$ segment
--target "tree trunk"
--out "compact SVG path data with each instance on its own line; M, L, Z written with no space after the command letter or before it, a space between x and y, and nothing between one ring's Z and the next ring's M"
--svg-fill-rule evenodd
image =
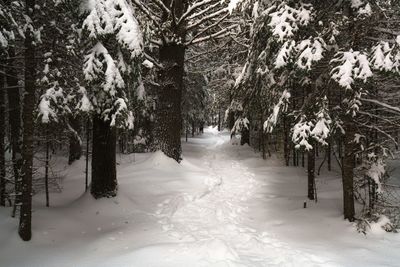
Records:
M235 123L235 119L234 112L230 111L229 111L227 120L228 122L228 129L231 130L232 130L232 127L233 129Z
M5 177L6 173L5 166L5 137L6 133L5 116L5 95L4 80L4 76L3 76L0 71L0 206L5 206L6 181Z
M105 121L96 114L93 119L92 157L92 176L91 193L95 198L110 197L116 196L117 192L116 161L116 127L110 127L110 123Z
M69 157L68 164L71 165L75 160L79 160L82 154L81 140L80 139L77 130L79 127L79 122L78 118L73 118L72 116L69 120L71 128L70 130L69 137Z
M11 46L8 50L9 58L7 62L6 75L7 95L8 105L8 116L10 128L10 140L12 151L12 159L14 178L14 184L15 198L12 216L15 217L16 212L17 208L20 203L21 181L21 175L20 175L22 164L21 141L21 106L20 93L17 75L17 71L15 67L15 61L14 59L16 55L14 47Z
M331 171L332 170L331 165L331 161L332 147L331 143L332 144L331 140L328 141L328 146L326 151L327 155L327 161L328 167L328 171Z
M32 195L32 182L34 131L34 111L36 103L35 98L35 81L36 67L35 56L34 35L29 26L25 33L25 50L24 54L25 62L25 87L23 113L23 142L22 157L23 161L22 170L22 177L21 204L19 228L19 234L23 241L28 241L31 239ZM35 0L26 0L26 13L33 21L33 13L35 9Z
M222 111L218 110L218 131L221 131L221 112Z
M247 144L250 145L250 132L248 128L244 127L243 127L241 131L241 137L240 144L243 145Z
M285 113L285 115L283 115L283 128L284 134L283 132L284 138L284 143L283 145L285 162L286 166L289 166L290 157L289 140L289 127L287 118Z
M315 148L313 148L307 152L307 158L308 178L308 197L310 200L314 200L315 198ZM314 146L312 147L315 147L315 144L311 144Z
M46 125L46 145L45 164L45 187L46 203L46 207L49 207L49 171L50 158L49 147L50 149L49 141L50 143L49 136L48 125Z
M355 210L354 205L354 199L353 176L354 175L353 171L355 167L354 142L355 130L356 130L352 118L348 115L345 119L344 126L345 130L343 164L343 171L342 175L343 185L343 196L344 214L344 218L350 221L354 221Z
M185 47L180 44L173 43L161 45L159 53L160 61L164 68L160 70L159 75L161 87L158 95L155 114L154 141L155 149L163 151L168 156L179 162L181 161L181 144L182 112L181 108L183 84L184 64Z
M85 166L85 192L87 192L89 185L89 158L90 140L90 119L87 120L86 133L86 149Z

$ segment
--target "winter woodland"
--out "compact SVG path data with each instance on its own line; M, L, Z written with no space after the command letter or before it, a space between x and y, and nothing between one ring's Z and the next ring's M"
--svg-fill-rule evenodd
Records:
M0 266L400 266L400 153L400 0L76 0L0 0Z

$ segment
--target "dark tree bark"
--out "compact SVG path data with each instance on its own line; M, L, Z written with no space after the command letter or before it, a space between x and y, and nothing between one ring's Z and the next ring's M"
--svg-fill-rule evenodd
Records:
M331 169L331 157L332 151L332 147L331 143L332 144L331 140L328 141L328 146L326 151L327 155L327 161L328 167L328 171L331 171L332 167Z
M25 35L25 40L24 44L25 48L24 56L25 60L25 85L23 113L23 144L22 157L23 161L22 170L22 177L21 204L19 230L19 234L23 241L29 241L31 238L31 223L32 201L32 180L34 128L34 110L36 102L35 99L35 82L36 66L35 57L34 34L28 26ZM35 9L35 0L26 0L26 13L33 21L33 13Z
M69 157L68 164L72 164L74 161L79 160L82 154L82 145L77 130L79 127L79 120L78 118L70 117L69 122L71 127L69 135Z
M0 206L5 206L6 181L5 177L6 173L5 168L5 137L6 133L5 116L5 94L4 81L4 77L0 72Z
M221 122L222 124L221 119L221 112L222 111L218 110L218 131L221 131Z
M286 166L289 166L290 156L289 139L289 129L288 120L286 115L287 114L283 115L283 133L284 141L283 139L284 144L283 145L285 162Z
M181 140L182 116L181 105L183 84L184 64L185 47L182 45L173 43L161 46L159 52L160 62L165 67L159 71L159 76L161 87L158 96L155 114L154 141L155 149L161 150L168 156L179 162L181 161Z
M21 146L22 142L21 137L21 106L20 93L17 75L18 75L16 68L16 63L14 59L16 55L14 47L11 46L8 50L9 58L7 62L6 73L7 97L8 103L8 117L10 128L10 140L12 151L12 158L14 178L14 190L16 194L15 198L13 211L11 216L15 217L16 212L18 205L21 201L20 202L21 182L21 175L20 175L22 164L22 159Z
M308 198L311 200L315 200L315 149L316 148L313 148L307 152L307 158L308 178ZM315 143L310 143L314 146L312 147L316 147L315 146Z
M229 111L228 116L228 120L227 118L228 124L228 129L231 130L232 130L233 126L234 128L235 121L235 117L233 112L231 111Z
M110 197L116 196L117 192L116 161L116 127L110 127L109 121L105 121L96 114L93 119L92 157L92 174L91 193L95 198Z
M161 86L158 91L155 115L154 140L154 148L163 151L167 156L172 158L179 162L181 161L181 140L182 118L182 110L181 106L182 102L183 84L184 69L185 49L184 43L186 35L185 25L178 25L174 19L167 31L174 35L174 39L179 38L179 41L170 42L164 41L159 50L159 60L163 67L158 73L159 83ZM188 4L188 0L163 0L164 4L172 9L174 15L179 18ZM169 22L169 14L165 13L162 16L163 22Z
M354 149L355 151L354 142L354 138L356 130L352 119L349 115L345 117L344 126L345 131L343 161L342 167L343 171L342 175L343 185L343 198L344 214L344 218L350 221L354 221L355 210L354 205L354 190L353 179L355 164L355 160Z
M241 131L241 139L240 141L241 145L245 145L246 144L250 145L250 132L248 128L244 127L243 127Z

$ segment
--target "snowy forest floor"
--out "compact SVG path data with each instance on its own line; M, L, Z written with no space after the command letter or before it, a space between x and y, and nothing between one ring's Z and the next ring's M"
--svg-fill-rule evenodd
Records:
M78 267L95 266L165 266L169 267L184 266L367 266L400 266L400 235L387 233L377 228L365 235L358 233L354 225L342 219L341 183L339 177L333 173L326 173L317 178L318 203L308 202L307 209L302 208L306 193L306 171L302 168L284 167L278 159L270 158L264 161L250 147L232 146L229 141L229 132L220 133L209 127L204 135L190 139L184 146L184 159L181 166L159 152L124 156L119 157L118 175L119 179L119 190L117 198L94 200L89 193L84 193L84 161L77 162L65 170L61 193L51 194L51 208L44 208L44 194L37 194L34 198L33 227L33 240L29 242L20 241L17 234L17 219L10 218L10 208L0 209L0 266L37 266Z

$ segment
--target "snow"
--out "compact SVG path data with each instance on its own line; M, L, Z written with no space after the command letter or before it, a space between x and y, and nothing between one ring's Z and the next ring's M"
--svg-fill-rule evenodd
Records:
M287 108L287 105L291 96L291 94L286 90L284 90L277 104L274 106L272 114L269 117L264 123L263 126L264 130L270 133L272 132L278 121L278 117L280 114L280 112L285 112Z
M142 62L143 66L144 66L149 69L152 69L154 66L154 64L150 61L146 59L147 60L145 60Z
M301 52L299 56L297 61L297 65L302 69L312 70L311 69L312 63L320 61L323 57L323 53L325 49L326 45L324 42L321 38L315 38L314 40L310 39L304 40L299 43L296 49Z
M277 57L275 61L275 67L278 68L278 69L287 65L290 58L293 50L295 47L295 41L291 40L293 41L286 41L282 46L277 55Z
M309 140L308 140L311 134L311 130L314 126L315 125L311 122L307 121L303 117L300 121L293 126L292 140L295 145L295 149L300 149L302 146L307 151L312 149L313 148L311 144L309 144Z
M384 217L371 227L368 235L359 234L353 224L343 220L341 212L342 207L340 175L334 172L324 172L323 176L317 178L318 203L308 202L305 210L302 203L306 200L306 172L303 168L282 167L282 161L275 156L264 160L248 146L232 146L229 141L229 131L220 133L214 128L208 128L203 136L192 138L184 146L183 162L179 164L159 152L118 156L119 192L116 198L94 200L89 193L84 193L84 160L77 162L63 171L63 192L50 194L51 208L44 208L44 195L38 193L34 198L33 229L33 241L21 242L17 235L17 220L10 217L10 208L0 208L0 265L5 267L12 266L77 266L81 267L124 266L144 267L151 266L169 267L184 266L251 266L255 267L266 266L398 266L400 237L381 230L387 222ZM57 164L61 170L66 163L66 159L60 157Z
M0 47L3 48L7 48L8 44L8 42L7 38L3 35L2 31L0 31Z
M134 58L141 54L143 49L143 39L139 24L135 17L133 9L127 1L123 0L103 0L97 1L87 0L85 8L89 8L90 12L83 23L83 27L89 31L89 36L95 39L101 36L109 34L115 34L118 42L131 53L131 57Z
M269 15L271 19L268 25L271 29L273 35L278 38L278 41L282 42L286 39L292 37L297 30L298 30L300 26L304 26L308 25L312 18L312 8L309 6L303 5L298 9L293 8L285 4L281 4L276 8L275 12L271 12ZM273 10L273 9L266 11L269 12Z
M373 179L377 186L377 192L380 193L382 192L382 182L381 184L384 175L386 172L385 168L386 166L382 159L380 159L375 162L372 163L366 174L366 176L371 177L369 178Z
M106 48L105 48L101 42L98 42L91 50L89 54L85 56L84 71L85 78L88 82L95 80L98 76L105 75L104 79L105 81L102 85L103 90L110 93L111 97L116 94L116 88L124 88L125 83L119 70L118 67ZM102 70L104 64L107 65L103 75Z
M355 79L359 79L366 83L368 78L372 76L373 74L370 68L370 63L366 55L358 51L349 50L351 51L342 52L338 53L337 57L330 62L333 63L340 63L332 71L332 78L337 81L339 85L347 89L351 89L352 84L353 84ZM377 64L375 63L375 69Z

